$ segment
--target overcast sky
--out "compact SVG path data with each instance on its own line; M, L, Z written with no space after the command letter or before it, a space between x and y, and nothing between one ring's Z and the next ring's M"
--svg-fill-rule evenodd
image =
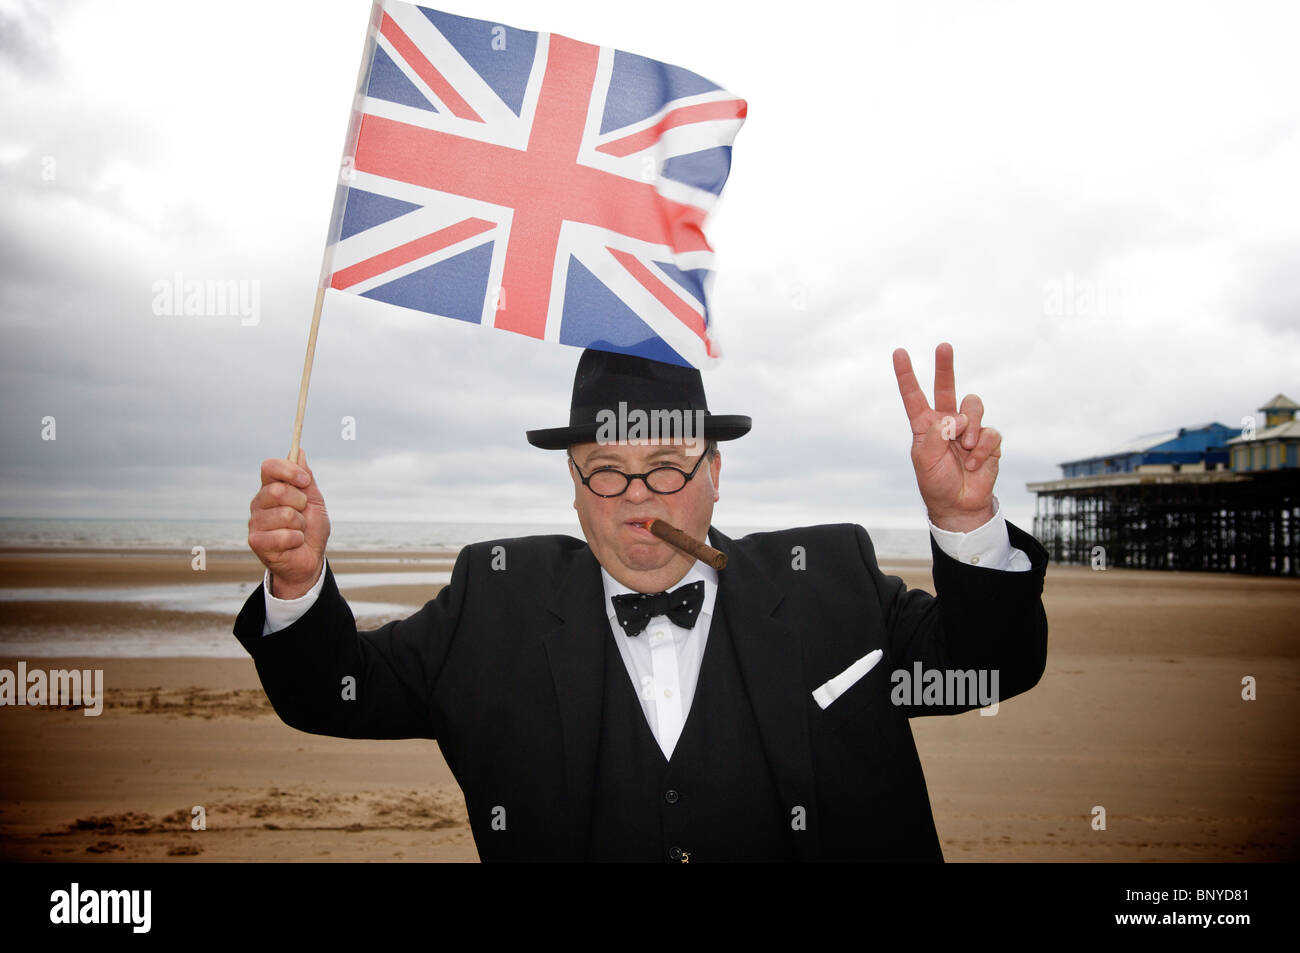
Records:
M935 344L954 344L959 393L978 392L1005 443L998 493L1011 520L1029 528L1034 500L1024 483L1059 476L1058 465L1150 432L1213 420L1234 426L1278 391L1300 400L1300 18L1293 3L803 3L793 6L666 0L647 5L555 0L446 1L439 9L643 54L696 71L749 101L749 118L736 139L731 179L706 231L719 259L712 307L724 361L704 376L712 411L752 415L752 434L724 448L717 526L851 521L877 527L924 526L890 354L906 346L929 394ZM370 2L0 2L0 515L245 518L262 458L287 452L324 236ZM303 442L335 519L569 521L572 495L562 456L529 447L524 430L565 424L577 350L448 320L363 313L344 302L325 309ZM175 277L256 282L260 319L155 315L153 284ZM43 418L55 417L56 440L42 440ZM343 440L342 417L354 417L356 440Z

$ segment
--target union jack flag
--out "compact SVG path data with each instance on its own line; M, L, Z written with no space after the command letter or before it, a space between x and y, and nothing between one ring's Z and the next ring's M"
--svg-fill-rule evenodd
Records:
M746 102L693 72L630 53L389 0L374 6L322 276L325 286L393 305L579 347L593 347L698 368L718 357L707 303L715 259L701 227L729 175L731 144L746 115Z

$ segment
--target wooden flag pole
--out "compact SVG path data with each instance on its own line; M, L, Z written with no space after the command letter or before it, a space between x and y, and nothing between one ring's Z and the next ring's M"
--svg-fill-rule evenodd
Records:
M300 456L300 443L313 360L326 286L323 282L317 291L309 335L309 338L301 381L291 448L287 459L291 462L297 464Z
M334 205L322 257L322 265L314 307L300 389L291 448L287 458L290 462L298 464L300 455L300 444L308 391L324 297L330 285L333 272L334 249L339 240L346 204L347 189L353 178L356 147L362 118L360 106L367 89L375 51L384 15L382 0L372 0L365 45L356 80L353 104L343 148L340 175L336 189Z

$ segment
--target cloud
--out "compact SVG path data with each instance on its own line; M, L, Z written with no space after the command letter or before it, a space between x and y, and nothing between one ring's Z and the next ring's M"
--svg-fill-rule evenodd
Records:
M934 345L954 343L959 393L979 392L1006 443L998 494L1014 519L1027 524L1033 502L1023 483L1057 476L1056 465L1143 433L1211 419L1232 423L1277 391L1293 392L1299 202L1293 176L1300 153L1299 68L1289 48L1288 9L1095 6L1081 22L1033 3L811 9L799 18L748 17L683 2L652 22L599 4L558 3L543 12L521 0L500 6L502 21L607 43L694 67L748 99L751 114L736 143L731 181L708 229L720 261L712 305L725 360L705 377L712 410L753 416L753 432L724 448L722 517L749 525L838 520L923 526L890 352L906 346L928 394ZM0 289L1 513L240 516L256 486L258 461L288 449L311 305L363 25L364 4L318 3L309 22L295 9L236 2L214 9L169 3L0 7L0 76L20 93L0 99ZM577 351L446 320L377 312L337 299L324 313L303 440L336 513L368 518L570 519L571 487L559 456L530 448L523 431L565 422ZM178 279L256 283L261 311L255 327L231 315L154 314L154 283ZM39 439L44 416L58 418L58 442ZM680 31L671 10L697 18L698 30ZM782 70L761 51L782 49Z
M54 35L56 20L66 8L66 4L57 2L44 3L37 0L15 2L9 1L0 6L0 69L7 69L29 78L47 76L55 72L58 50Z

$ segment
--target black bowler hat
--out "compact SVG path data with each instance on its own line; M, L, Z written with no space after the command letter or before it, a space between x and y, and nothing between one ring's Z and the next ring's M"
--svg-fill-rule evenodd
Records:
M579 361L573 385L569 426L527 431L528 443L543 449L566 449L573 444L595 442L602 426L608 428L609 414L618 415L622 404L628 414L634 411L680 411L692 413L685 425L693 427L697 419L692 412L703 411L703 434L693 432L692 437L708 440L729 440L739 438L751 429L751 417L739 415L711 415L708 410L701 374L698 369L603 350L585 349ZM660 418L661 424L672 418Z

